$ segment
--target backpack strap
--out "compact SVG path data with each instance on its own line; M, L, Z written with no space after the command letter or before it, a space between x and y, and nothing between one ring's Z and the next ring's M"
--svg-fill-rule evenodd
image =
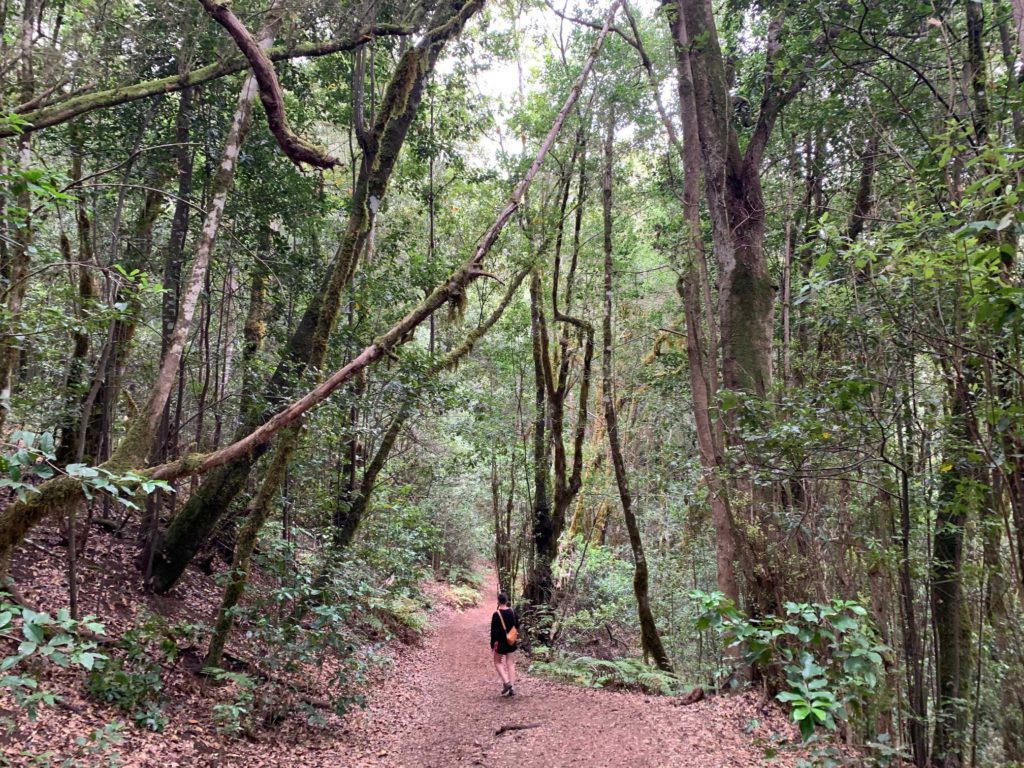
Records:
M496 612L499 617L502 627L503 631L507 634L507 629L500 609L496 610Z

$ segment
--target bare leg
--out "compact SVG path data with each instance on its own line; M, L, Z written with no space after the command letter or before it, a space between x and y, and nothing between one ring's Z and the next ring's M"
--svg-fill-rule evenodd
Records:
M503 684L508 685L510 681L506 676L504 660L508 657L500 654L495 650L493 653L493 663Z
M508 683L514 685L517 680L516 674L515 655L514 653L505 654L505 662L507 679Z

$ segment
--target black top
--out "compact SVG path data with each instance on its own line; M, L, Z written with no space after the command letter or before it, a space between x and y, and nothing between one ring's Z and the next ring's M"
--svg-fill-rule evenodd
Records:
M514 626L519 629L519 620L514 610L509 607L500 608L502 614L500 619L497 610L492 615L490 638L490 646L493 648L496 641L498 644L497 652L500 654L507 654L515 651L518 647L514 644L509 644L506 637L506 632ZM504 619L504 629L502 626L502 619Z

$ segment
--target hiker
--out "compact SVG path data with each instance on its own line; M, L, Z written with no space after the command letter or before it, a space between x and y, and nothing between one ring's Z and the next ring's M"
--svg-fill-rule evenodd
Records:
M508 595L501 591L497 597L497 608L492 616L490 636L494 665L503 683L502 696L515 696L516 668L513 654L517 649L519 622L518 617L510 605Z

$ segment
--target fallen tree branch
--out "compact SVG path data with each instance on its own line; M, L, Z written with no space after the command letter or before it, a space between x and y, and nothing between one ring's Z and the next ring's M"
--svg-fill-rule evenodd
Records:
M283 93L271 59L244 25L232 12L226 0L199 0L209 15L226 30L248 61L259 88L259 95L265 111L269 129L284 153L297 165L304 163L320 168L331 168L339 164L339 160L295 134L289 126L284 106Z
M541 724L525 724L519 725L513 724L511 725L504 725L495 731L495 735L497 736L507 732L532 729L541 727Z

